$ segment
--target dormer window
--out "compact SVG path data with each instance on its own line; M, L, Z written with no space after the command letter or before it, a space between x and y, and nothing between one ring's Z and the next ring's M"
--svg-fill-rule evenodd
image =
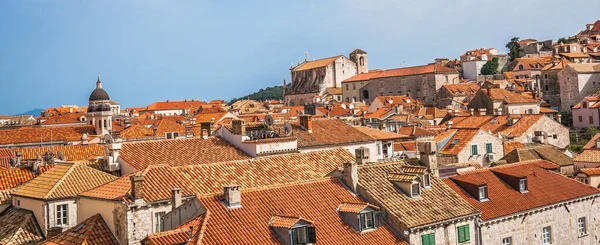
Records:
M381 222L381 212L379 211L379 207L366 203L342 203L337 210L346 222L356 231L361 232L376 229L380 226Z
M431 182L430 175L428 174L424 174L423 177L423 187L426 188L430 188L431 186Z
M419 183L414 183L412 184L411 185L411 196L414 198L420 197L420 187Z
M519 182L519 191L522 193L527 193L528 191L527 179L525 177L524 179L520 179Z
M483 202L489 200L488 197L488 189L487 185L484 185L479 187L478 198L480 202Z
M587 108L587 102L583 101L582 104L582 106L584 109ZM594 85L595 85L595 84L594 83Z
M300 217L280 216L274 215L269 222L269 227L272 228L279 237L284 243L288 245L297 245L312 244L316 243L316 230L314 226L312 221L304 219Z

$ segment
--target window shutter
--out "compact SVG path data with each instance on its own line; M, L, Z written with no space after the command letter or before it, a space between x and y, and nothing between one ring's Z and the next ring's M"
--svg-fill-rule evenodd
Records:
M308 243L316 243L316 231L315 227L307 227L308 239Z
M430 243L429 238L429 234L425 235L422 235L422 245L429 245Z
M462 226L458 227L458 240L459 242L463 242L464 240L464 228L465 227Z
M360 229L359 228L360 231L364 230L365 223L364 214L360 214L358 215L359 217L359 227Z
M291 238L292 244L297 244L298 242L297 231L296 229L292 229L291 232Z
M377 227L381 226L382 212L380 211L375 211L374 214L374 221L375 227Z
M463 229L464 231L464 241L469 241L470 239L470 232L469 225L465 225Z

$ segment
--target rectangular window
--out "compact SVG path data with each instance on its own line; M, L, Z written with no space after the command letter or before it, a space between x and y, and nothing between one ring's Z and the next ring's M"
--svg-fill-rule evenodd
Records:
M503 238L502 241L502 245L512 245L512 237L505 237L507 238Z
M470 234L469 225L462 225L464 226L460 226L457 228L458 236L458 242L460 243L470 241Z
M419 184L415 183L414 185L413 183L411 187L412 197L419 197L420 195L420 189Z
M446 74L445 78L445 82L448 83L449 82L449 78Z
M68 225L68 204L62 204L56 206L56 225Z
M172 139L173 138L171 133L164 133L166 134L166 138L168 139Z
M173 138L177 138L179 136L178 133L179 132L175 132L174 134L173 132Z
M589 124L593 124L594 123L593 120L593 116L589 116Z
M356 84L353 83L353 90L356 90Z
M522 192L523 193L528 191L527 184L527 179L521 179L519 182L519 186L520 192Z
M582 116L578 116L578 122L582 122Z
M492 143L486 143L486 153L493 153L492 147Z
M345 87L347 91L348 89L349 91L349 85L347 83Z
M517 109L513 109L512 112L512 114L519 114L519 110Z
M581 236L587 234L586 218L585 217L582 217L578 218L578 232L579 236Z
M481 186L483 187L479 187L479 201L483 201L488 200L488 196L487 191L488 193L487 186Z
M426 234L421 236L422 243L420 244L425 245L436 245L435 238L435 233L429 233L431 234Z
M477 145L471 145L472 156L473 155L478 155L478 152Z
M551 227L549 226L545 227L543 227L542 232L542 236L543 244L550 244L552 243L551 236Z
M304 226L302 227L295 228L291 230L291 244L295 245L312 243L316 243L316 231L314 227Z
M155 214L155 232L162 232L163 230L163 223L162 216L165 215L165 212L158 212L156 213Z
M424 187L429 187L431 186L430 181L430 176L429 174L425 174L423 177L423 183Z

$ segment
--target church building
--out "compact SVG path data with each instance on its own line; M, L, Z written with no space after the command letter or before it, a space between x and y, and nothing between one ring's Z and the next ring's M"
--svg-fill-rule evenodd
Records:
M314 102L313 98L318 97L326 92L328 88L342 88L342 81L356 75L368 72L368 60L367 53L361 49L356 49L349 54L349 58L342 55L311 61L306 57L304 62L290 68L291 74L291 85L287 88L284 80L284 100L286 105L291 106L296 106Z

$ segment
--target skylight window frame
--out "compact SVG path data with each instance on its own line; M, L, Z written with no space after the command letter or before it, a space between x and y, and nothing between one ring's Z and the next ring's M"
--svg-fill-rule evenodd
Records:
M489 201L489 191L487 185L483 185L478 188L478 200L481 202Z
M529 192L528 187L528 182L527 178L521 178L523 179L519 179L519 191L522 193L527 193Z

